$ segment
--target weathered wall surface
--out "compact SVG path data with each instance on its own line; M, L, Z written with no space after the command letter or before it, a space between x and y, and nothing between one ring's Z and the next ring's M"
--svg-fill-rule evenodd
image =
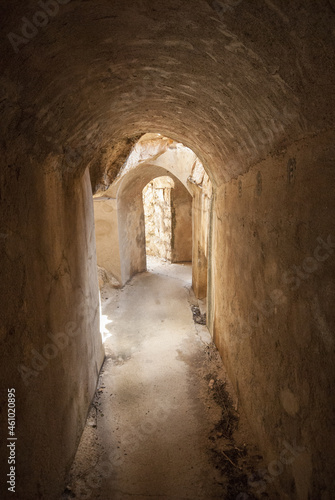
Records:
M334 398L330 396L335 388L334 356L335 286L335 223L333 214L335 177L333 131L326 134L300 141L259 163L247 174L222 186L216 193L215 211L213 217L213 265L211 277L213 316L209 319L214 338L237 390L241 403L258 437L269 463L268 478L276 479L281 491L281 498L306 500L308 498L330 500L335 492L334 474L334 459L335 439L333 430ZM285 442L296 447L293 455L285 450Z
M136 274L146 270L145 233L145 225L143 204L142 191L145 184L139 181L139 184L132 182L123 189L119 195L117 204L119 232L119 240L121 260L121 282L123 286L130 278Z
M174 262L188 262L192 260L192 197L187 190L179 180L174 181L169 177L160 177L155 179L146 186L143 192L143 197L145 217L146 245L146 251L147 255L151 255Z
M171 192L172 218L172 249L171 262L192 262L192 197L182 183L176 181L174 189Z
M174 184L171 178L167 177L159 177L150 182L143 190L143 200L145 223L146 254L171 261L172 219L171 194L171 190Z
M2 389L16 388L16 435L17 439L16 456L17 487L14 495L6 490L5 477L9 466L3 462L6 453L1 452L1 498L41 498L58 499L63 487L62 483L65 473L70 466L86 419L87 409L94 392L103 356L99 325L98 285L97 281L92 194L88 172L81 178L64 180L58 172L38 173L33 169L9 168L3 167L1 181L1 192L6 191L6 202L2 206L5 210L6 224L2 226L1 245L2 278L0 282L1 322L0 337L3 367L1 383ZM1 405L0 419L2 441L8 434L6 405ZM30 197L24 196L28 190Z
M94 198L94 211L95 227L96 241L97 261L99 266L100 266L110 273L121 283L121 269L119 243L118 227L117 201L118 200L106 197L102 197L98 198Z
M192 191L193 197L192 220L193 231L192 264L192 284L195 295L200 299L207 297L208 267L208 261L210 257L210 249L209 240L211 229L210 221L212 202L212 185L200 162L196 161L188 184ZM213 303L209 302L209 312Z

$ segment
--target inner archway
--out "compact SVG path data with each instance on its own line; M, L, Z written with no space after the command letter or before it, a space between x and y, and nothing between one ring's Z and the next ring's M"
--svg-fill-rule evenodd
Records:
M142 190L151 182L158 186L159 179L168 177L172 186L169 200L171 215L171 249L164 255L174 262L193 262L192 275L192 284L196 297L205 298L207 294L207 262L209 239L209 219L212 200L212 186L202 164L193 151L182 144L159 134L145 134L134 146L114 182L104 191L97 192L94 196L98 265L105 269L115 277L123 287L135 274L146 271L146 250L145 221Z

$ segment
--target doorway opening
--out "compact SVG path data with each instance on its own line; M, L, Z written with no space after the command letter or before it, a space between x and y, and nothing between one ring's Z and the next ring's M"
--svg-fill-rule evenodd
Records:
M159 134L146 134L136 143L118 174L108 188L94 193L95 222L98 265L113 277L122 287L136 275L147 270L148 258L164 259L166 264L192 263L192 287L196 296L202 299L206 298L209 269L207 263L209 252L209 235L211 224L212 189L211 182L201 162L194 152L182 144Z
M146 255L148 262L148 257L155 257L165 261L171 262L172 254L172 215L171 192L174 187L174 182L169 176L161 176L150 181L144 188L142 192L145 224L145 233Z
M167 176L160 176L150 181L144 188L142 192L145 228L145 240L147 265L149 260L156 259L170 263L192 263L192 196L178 179Z

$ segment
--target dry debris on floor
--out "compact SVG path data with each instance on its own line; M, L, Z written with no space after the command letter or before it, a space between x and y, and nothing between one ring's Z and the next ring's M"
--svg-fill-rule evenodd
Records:
M221 416L213 428L208 438L211 443L210 448L211 459L221 476L222 496L225 500L238 500L275 499L279 497L272 489L265 492L256 487L261 479L260 473L264 468L263 458L252 441L244 415L241 416L237 409L238 404L228 380L223 378L222 363L215 345L212 343L205 347L205 355L208 361L217 363L218 371L202 375L208 384L208 395L209 401L214 401L221 409Z
M201 313L200 309L198 306L192 305L191 308L194 322L201 325L206 325L206 313L202 314Z

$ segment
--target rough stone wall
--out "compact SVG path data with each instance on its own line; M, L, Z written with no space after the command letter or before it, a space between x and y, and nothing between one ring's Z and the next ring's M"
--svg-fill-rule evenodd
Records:
M174 183L170 177L159 177L150 182L143 190L143 199L145 222L146 246L146 254L170 261L172 256L171 248L172 238L172 219L171 192Z
M2 355L2 389L16 388L16 433L17 441L16 456L17 486L15 495L7 491L5 480L0 484L1 498L39 498L58 499L63 487L63 480L74 456L86 418L88 407L95 390L97 378L104 357L99 329L99 302L96 263L92 193L88 171L81 178L65 178L56 171L47 173L35 168L25 169L18 168L20 181L12 169L2 165L1 192L6 192L6 202L2 203L2 216L6 223L2 226L1 245L2 278L0 284L1 317L0 348ZM3 441L8 432L6 404L0 407L0 430ZM0 467L4 479L8 469L7 458L2 450Z
M213 215L213 246L210 293L212 314L209 325L244 409L257 435L269 464L266 481L274 479L281 492L281 498L305 500L309 498L330 500L335 492L334 463L335 438L333 430L335 410L333 392L335 385L334 359L335 285L335 224L333 212L335 176L333 131L315 137L300 141L255 165L248 173L220 187L215 194L215 209ZM293 447L293 454L285 451L286 443Z
M146 253L172 262L190 262L192 259L192 197L182 183L177 180L173 181L170 177L160 177L155 179L146 186L143 191L143 197L145 218L146 236Z

